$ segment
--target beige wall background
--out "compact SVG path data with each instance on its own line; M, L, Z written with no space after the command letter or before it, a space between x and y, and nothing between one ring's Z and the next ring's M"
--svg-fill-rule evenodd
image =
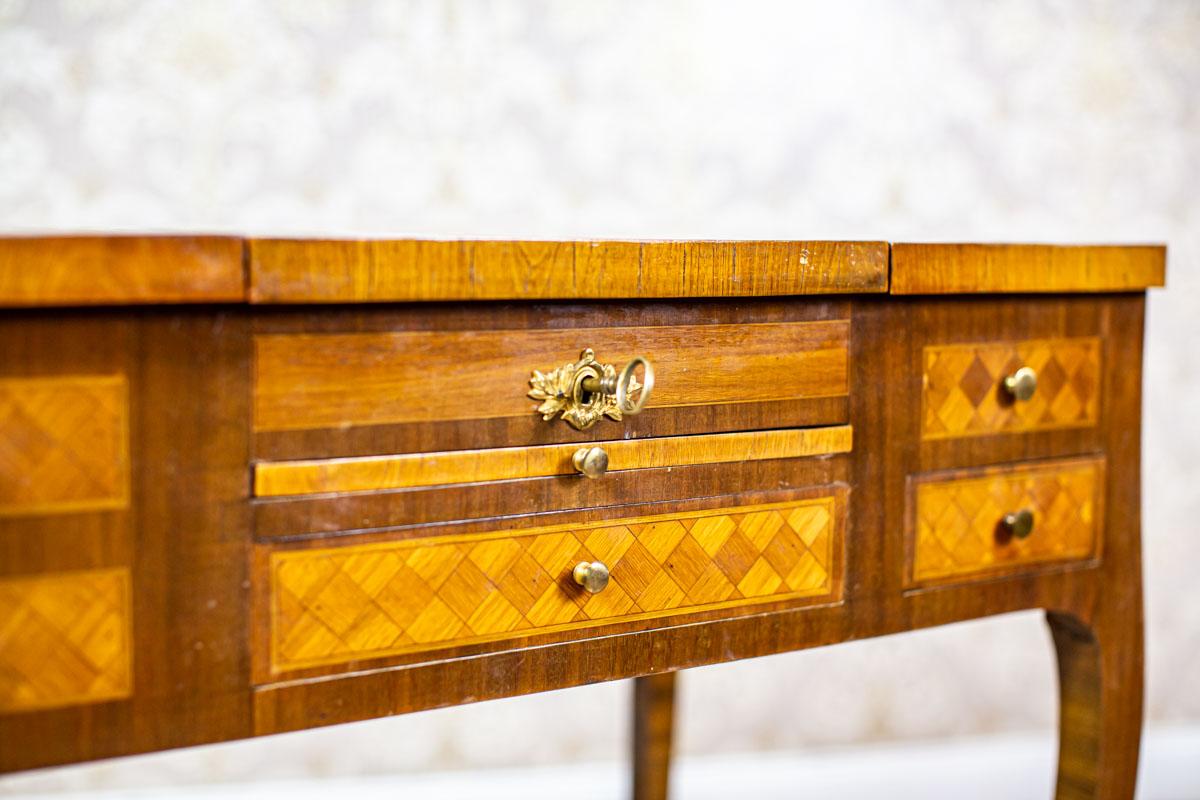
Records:
M0 232L101 230L533 237L848 238L1169 243L1169 288L1150 299L1146 369L1144 488L1148 631L1148 718L1151 725L1200 724L1200 587L1193 574L1200 558L1200 135L1200 4L1193 2L839 2L467 2L0 0ZM851 742L1052 729L1056 694L1050 645L1039 614L1023 614L916 634L697 670L682 677L681 748L692 754L814 747ZM613 759L625 751L628 685L611 684L181 754L128 767L48 774L38 786L100 785Z

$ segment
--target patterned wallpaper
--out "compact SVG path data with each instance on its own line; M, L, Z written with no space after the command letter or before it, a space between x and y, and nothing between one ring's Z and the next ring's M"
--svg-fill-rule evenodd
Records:
M1149 649L1147 714L1152 723L1200 722L1200 693L1189 691L1200 655L1200 591L1191 572L1200 560L1200 348L1196 347L1200 274L1200 4L1192 2L802 2L593 0L589 2L260 0L0 0L0 230L145 230L506 236L737 237L1169 242L1169 289L1150 300L1144 480ZM683 678L681 748L696 753L1050 728L1055 715L1050 642L1036 613L917 634L694 671ZM624 750L627 685L613 684L171 756L127 772L139 781L506 764L615 757ZM88 773L93 784L115 779L119 764ZM586 711L599 727L585 732L569 721Z

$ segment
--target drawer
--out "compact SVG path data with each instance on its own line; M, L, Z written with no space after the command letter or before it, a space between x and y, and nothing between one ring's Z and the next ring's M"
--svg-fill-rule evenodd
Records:
M1099 417L1101 398L1101 339L1094 336L1015 341L933 345L922 348L923 373L922 440L932 440L1096 426Z
M964 581L1005 574L1027 572L1051 563L1093 559L1099 557L1105 461L1100 456L1063 460L922 475L909 480L909 526L906 585L912 587Z
M522 521L520 525L477 524L464 533L429 528L416 538L333 546L323 543L257 546L254 575L257 613L264 636L256 649L255 674L260 684L297 671L339 672L363 661L412 661L510 648L521 644L560 641L756 612L764 609L831 601L840 595L846 489L826 487L772 494L727 496L683 503L647 505L615 512L577 514L572 522L558 516ZM608 584L593 593L576 582L575 567L601 562L609 572Z
M606 474L632 470L803 457L849 452L852 447L852 429L849 425L836 427L605 441L594 443L405 454L386 456L256 463L254 470L255 497L279 497L329 493L341 494L562 476L598 478Z
M852 426L843 426L601 441L597 442L311 460L258 462L253 468L255 527L259 539L317 536L341 532L585 508L598 508L724 494L770 486L818 485L845 479L846 459L829 459L852 451Z
M331 312L320 319L321 326L351 330L310 330L315 321L296 316L280 323L268 317L253 338L253 424L256 458L274 460L391 454L840 424L847 422L849 319L828 317L844 308L794 304L777 310L741 313L733 306L704 311L672 307L669 313L624 308L575 310L552 308L520 315L514 312L465 310L453 317L430 310L425 317L387 312L346 317ZM584 350L616 371L639 355L651 363L656 381L639 415L602 416L579 430L562 411L549 410L537 392L553 391L566 366L584 362ZM532 317L580 317L579 327L508 327ZM685 323L600 326L595 322L632 317L650 320L683 319ZM706 315L727 320L792 315L794 320L699 323ZM401 325L453 326L435 330L400 330Z

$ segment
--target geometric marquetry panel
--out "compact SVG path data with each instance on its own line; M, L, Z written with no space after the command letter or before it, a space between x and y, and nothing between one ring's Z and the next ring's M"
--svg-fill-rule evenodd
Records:
M932 346L924 348L924 388L922 438L926 440L1004 433L1093 426L1098 420L1100 388L1100 341L1096 336L1019 342ZM1037 389L1028 401L1015 401L1003 388L1004 379L1022 367L1031 367L1037 374Z
M1056 561L1092 558L1098 554L1104 462L1099 457L1046 463L1027 467L1005 467L959 472L953 477L924 477L914 481L915 493L909 585L930 584L975 575L1019 570L1021 566ZM1014 537L1002 523L1006 515L1026 509L1033 513L1033 530L1024 540Z
M128 697L132 689L130 572L126 567L0 579L0 714L97 702Z
M269 603L271 667L273 672L567 630L592 628L613 622L667 617L688 612L832 594L838 501L833 496L806 500L552 526L514 533L504 531L332 548L274 551L270 557ZM610 568L610 584L598 594L588 594L571 580L571 571L578 562L600 560Z
M53 513L128 507L129 495L128 389L123 375L71 376L40 378L8 378L0 380L0 516Z

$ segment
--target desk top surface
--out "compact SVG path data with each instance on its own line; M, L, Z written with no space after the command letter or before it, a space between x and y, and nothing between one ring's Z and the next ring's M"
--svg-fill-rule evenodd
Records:
M516 241L391 239L357 240L244 238L232 236L99 236L0 237L0 306L16 307L202 303L299 304L499 300L582 300L591 299L783 296L843 294L939 294L1139 291L1164 284L1166 248L1154 245L893 244L877 241Z

